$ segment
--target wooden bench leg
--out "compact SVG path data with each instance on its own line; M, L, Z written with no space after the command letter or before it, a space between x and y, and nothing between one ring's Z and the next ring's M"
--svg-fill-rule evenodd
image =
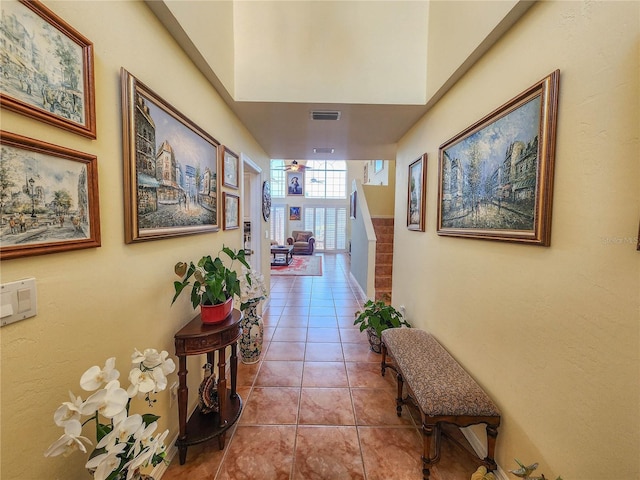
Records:
M387 349L385 344L382 341L381 346L382 351L381 370L381 374L383 377L385 376L386 368Z
M397 416L401 418L402 410L402 405L404 404L403 397L403 380L402 376L398 371L397 376L397 391L396 406Z
M485 464L488 470L497 470L497 465L494 458L495 453L495 449L498 432L496 426L488 425L488 423L486 427L487 437L487 456L484 460Z
M424 480L429 480L431 467L439 462L440 458L440 428L438 424L433 425L431 424L427 425L423 422L422 428L423 440L423 453L422 457L423 467L422 471ZM431 455L432 448L434 450L434 454L432 457Z

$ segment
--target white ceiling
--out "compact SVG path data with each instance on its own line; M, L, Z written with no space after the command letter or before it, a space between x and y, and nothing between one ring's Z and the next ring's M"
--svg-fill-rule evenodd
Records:
M148 6L272 159L336 159L355 160L396 159L396 143L457 80L534 2L524 0L506 0L502 2L436 2L439 7L429 10L429 0L382 2L267 2L144 0ZM439 80L429 84L432 91L427 92L427 51L427 36L429 41L429 58L438 58L437 71L431 74ZM310 119L311 110L339 110L342 116L336 121ZM437 36L427 35L428 23L449 25L443 32L434 27ZM334 154L314 154L313 148L334 148ZM316 102L320 98L340 98L338 103ZM333 58L343 65L342 69L332 68ZM280 75L295 76L281 78L279 83L272 78ZM445 20L454 17L460 20L452 24ZM404 28L412 28L414 33L399 32ZM433 45L437 45L439 55L432 54ZM473 27L460 21L464 16Z
M212 65L220 56L220 46L216 52L211 41L219 41L224 32L199 31L200 21L193 18L194 14L220 15L221 7L211 2L180 2L148 0L147 4L187 54L208 79L270 157L276 159L343 159L358 160L395 159L396 143L403 135L426 111L425 105L397 105L378 103L309 103L298 101L240 101L234 99L234 86L248 83L237 79L231 86L228 78L243 73L236 64L230 68L236 71L228 75L220 65ZM393 51L386 53L394 61L393 65L379 52L379 62L366 60L375 70L351 73L362 86L368 75L379 83L392 73L401 81L403 76L396 74L401 64L394 58L399 56ZM319 71L317 75L328 74L328 82L338 83L333 88L342 98L344 92L351 93L351 97L357 96L358 83L350 87L345 83L353 79L340 78L340 71ZM231 11L236 36L242 35L244 27L238 24L238 16L243 19L252 11L243 4ZM311 110L339 110L342 116L336 121L310 119ZM323 4L328 8L358 8L356 12L346 12L353 15L362 15L367 2L337 2L333 7ZM313 59L301 56L297 58L304 63L297 72L309 79L308 65L314 63ZM295 30L297 37L283 42L300 49L300 32L305 30L298 25ZM270 67L266 61L263 66L257 65L251 80L260 84L259 73ZM393 50L426 57L426 51L399 47ZM324 58L318 64L327 65L325 44L313 49ZM313 148L334 148L334 154L314 154ZM275 20L272 28L279 35L288 28ZM377 13L380 22L387 20L386 27L390 26L389 11ZM302 3L274 2L274 8L293 7ZM392 98L407 97L403 92L393 92L394 85L387 83ZM424 99L426 87L422 78L417 98ZM415 9L418 4L425 6L424 2L402 2L406 8ZM239 51L238 38L232 38L237 56ZM313 13L305 12L306 20L314 20ZM250 64L255 65L260 55L254 54ZM322 6L323 2L308 2L315 8ZM389 6L387 2L373 2L372 5ZM407 91L406 81L396 87ZM254 49L263 48L262 57L266 57L263 45L256 45ZM316 90L310 94L317 98L317 91L323 89L316 86ZM427 18L420 18L423 24L426 31ZM344 48L335 55L345 56ZM269 60L277 59L278 54L274 53ZM250 72L244 67L245 78ZM367 52L369 58L377 52ZM270 83L275 72L270 71ZM394 66L393 72L384 69ZM393 36L393 32L386 32L386 36ZM427 61L421 57L421 66ZM261 35L269 35L269 30ZM399 16L396 22L403 21Z

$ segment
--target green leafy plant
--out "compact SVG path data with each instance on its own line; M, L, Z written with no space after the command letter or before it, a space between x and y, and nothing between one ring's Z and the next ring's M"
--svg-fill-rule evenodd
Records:
M388 328L397 328L401 326L412 327L403 317L402 314L391 305L387 304L381 300L375 301L369 300L363 305L363 310L355 313L355 318L354 325L359 325L360 332L372 327L378 337L380 337L381 332Z
M543 473L539 476L530 476L538 467L538 463L536 463L526 466L517 459L514 459L520 468L516 470L510 470L509 472L518 477L527 480L547 480ZM559 475L556 480L563 480Z
M175 294L172 301L172 305L187 286L191 285L191 301L194 309L199 305L216 305L224 303L228 298L241 295L241 284L237 273L232 267L235 260L250 270L250 266L245 258L245 253L243 249L237 251L224 246L215 259L208 255L201 258L197 264L181 262L176 263L174 270L176 274L182 281L174 281ZM231 262L227 267L220 256L223 252Z

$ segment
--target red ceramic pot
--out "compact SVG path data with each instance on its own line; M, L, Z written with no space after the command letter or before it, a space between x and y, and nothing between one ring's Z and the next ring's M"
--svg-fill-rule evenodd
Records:
M225 320L230 314L233 307L233 297L230 297L225 303L216 305L200 305L201 309L201 319L202 323L207 324L212 324L219 323Z

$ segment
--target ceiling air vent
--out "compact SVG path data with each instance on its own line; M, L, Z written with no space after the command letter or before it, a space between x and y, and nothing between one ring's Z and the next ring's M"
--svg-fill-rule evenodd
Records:
M341 115L341 111L318 110L314 111L311 111L311 120L339 120Z
M326 147L315 147L317 148L313 148L313 152L319 154L330 154L334 153L335 149L334 148Z

